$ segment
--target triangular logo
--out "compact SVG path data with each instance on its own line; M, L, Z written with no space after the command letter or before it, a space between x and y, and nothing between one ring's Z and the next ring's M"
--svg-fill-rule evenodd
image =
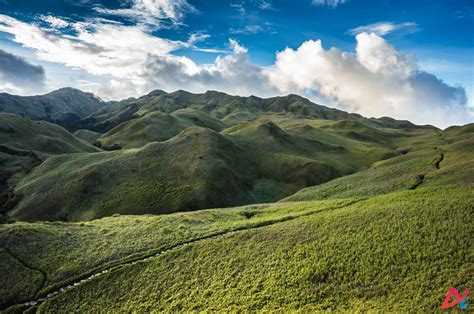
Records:
M442 302L441 307L442 309L446 309L454 306L460 303L466 299L470 290L468 288L466 288L466 292L461 296L459 294L458 290L455 288L450 288L443 303ZM449 301L454 297L455 300L451 302Z

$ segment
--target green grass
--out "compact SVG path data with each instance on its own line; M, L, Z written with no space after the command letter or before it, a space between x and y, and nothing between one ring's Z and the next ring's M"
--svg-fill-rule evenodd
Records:
M433 159L439 157L441 151L437 148L447 144L438 131L430 129L416 129L405 131L385 128L379 129L351 121L342 120L338 122L306 119L299 120L283 115L266 115L254 121L237 125L218 132L208 128L190 126L166 141L145 143L149 140L141 133L150 131L142 123L158 130L169 132L164 138L171 136L187 123L192 125L190 117L197 113L193 109L184 109L171 114L155 112L121 125L99 139L104 147L124 143L111 141L116 136L122 136L128 130L136 130L134 137L123 140L133 146L145 145L137 149L124 149L119 151L51 157L16 185L15 192L22 197L17 207L10 213L17 219L33 221L40 220L90 220L114 214L159 214L208 208L235 206L253 203L274 202L286 197L293 200L322 199L329 197L347 197L359 195L375 195L410 187L419 175L429 175ZM342 132L348 128L367 136L355 139ZM455 146L446 152L452 151L458 154L459 148ZM302 191L291 197L301 188L316 186ZM165 121L178 129L167 128ZM209 115L198 115L200 121Z
M0 145L13 147L13 148L25 150L31 150L47 154L59 154L85 152L97 152L101 150L76 137L60 126L44 121L34 121L14 114L0 113Z
M474 137L465 134L472 135L472 131L456 137L451 136L450 140L446 140L450 135L449 130L429 139L425 139L424 144L406 148L406 154L374 163L369 169L336 179L324 184L304 189L282 201L300 201L333 198L341 198L355 196L371 196L383 194L399 190L437 186L444 186L452 184L474 184ZM468 124L464 129L472 130ZM439 162L438 169L435 165ZM412 147L418 147L417 151Z
M82 223L41 222L32 224L20 222L0 226L0 243L20 260L27 262L29 267L46 273L46 280L42 286L40 282L31 280L20 284L29 284L40 292L46 292L55 287L60 286L93 271L131 259L146 255L190 240L234 230L252 228L287 220L325 210L338 208L359 200L349 199L322 202L267 205L254 205L232 209L218 209L159 216L144 215L140 216L115 216ZM5 277L5 285L12 293L0 293L0 304L18 303L33 298L35 289L25 290L25 294L20 294L24 286L16 287L15 277ZM17 260L5 253L3 267L14 269L19 266Z
M92 131L83 129L81 129L74 132L74 136L75 136L78 138L91 144L95 143L100 136L102 136L102 134L97 132Z
M452 286L462 288L472 286L473 252L469 237L472 232L474 195L471 187L454 186L441 189L435 188L397 192L357 202L352 205L324 208L324 202L279 205L262 209L274 215L280 210L297 213L314 210L313 214L299 217L202 243L197 243L141 263L125 267L104 275L47 301L38 308L39 312L62 311L100 311L106 308L110 311L247 311L261 310L302 311L331 310L364 311L368 310L405 312L410 311L433 312L439 307L448 289ZM124 225L132 225L134 217L116 217L85 223L84 228L98 224L110 225L123 219ZM217 211L203 211L189 214L176 214L168 217L183 219L189 215L208 215ZM220 211L231 216L242 210ZM71 234L79 224L71 224ZM56 250L51 256L62 256ZM157 218L141 217L142 221ZM195 229L190 222L187 230ZM249 220L262 218L253 215ZM90 254L86 251L82 255L86 258ZM152 234L160 233L150 228Z

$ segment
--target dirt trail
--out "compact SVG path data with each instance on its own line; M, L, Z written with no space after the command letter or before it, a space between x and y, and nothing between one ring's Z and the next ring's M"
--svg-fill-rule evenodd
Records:
M61 293L72 289L78 286L88 282L102 275L128 266L133 265L150 260L159 256L179 249L194 244L208 241L228 236L236 233L259 228L275 224L292 220L298 218L338 209L346 207L364 200L366 198L360 198L333 208L328 208L322 211L315 211L295 216L288 216L273 220L265 221L253 226L238 228L234 230L204 237L184 242L180 244L167 249L162 250L144 257L143 256L135 259L126 261L122 263L107 268L103 270L74 281L67 285L50 292L43 296L39 297L34 300L10 306L31 307L36 306L49 299ZM47 275L42 272L45 277Z
M442 152L440 152L440 155L438 159L436 160L435 165L436 169L439 170L440 168L440 164L444 159L444 153Z
M36 289L35 294L36 295L43 289L46 284L47 276L45 272L38 268L32 267L34 266L29 265L17 256L9 249L5 247L2 247L11 257L17 261L24 267L35 272L37 272L41 274L41 280ZM5 305L8 306L12 306L12 304L8 304L10 305Z

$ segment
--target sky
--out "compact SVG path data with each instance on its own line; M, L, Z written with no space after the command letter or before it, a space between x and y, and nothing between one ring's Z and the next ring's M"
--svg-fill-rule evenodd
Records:
M0 92L22 95L42 94L62 87L72 87L91 92L106 100L116 100L143 95L155 89L171 92L180 89L198 93L213 90L244 96L253 95L264 97L291 94L302 95L319 104L361 114L368 117L388 116L441 127L474 122L474 0L421 1L361 0L113 0L0 0Z

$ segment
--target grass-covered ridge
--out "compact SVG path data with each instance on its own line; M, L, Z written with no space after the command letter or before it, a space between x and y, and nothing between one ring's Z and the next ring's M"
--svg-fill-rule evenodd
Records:
M436 138L422 138L423 142L409 144L405 154L385 160L374 163L369 169L336 179L324 184L304 189L293 195L283 201L300 201L333 198L341 198L355 196L370 196L382 194L404 189L412 189L430 186L437 186L441 188L450 184L474 184L474 132L471 124L466 126L447 130L439 133Z

